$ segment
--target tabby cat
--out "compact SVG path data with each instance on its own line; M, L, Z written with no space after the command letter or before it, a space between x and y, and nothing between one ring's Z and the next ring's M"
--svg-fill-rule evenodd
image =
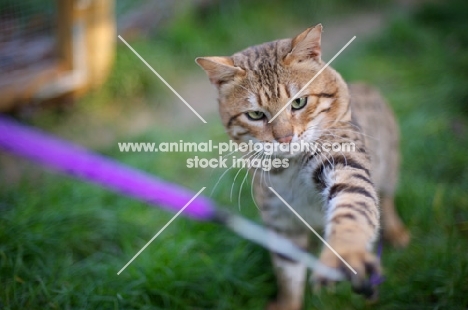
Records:
M328 66L302 93L297 94L325 64L321 59L321 38L322 28L320 24L304 31L292 39L284 39L250 47L229 57L200 57L195 60L206 72L211 82L219 90L219 109L222 121L232 139L237 142L253 141L259 143L296 143L300 141L324 143L354 142L354 151L344 152L340 150L300 152L295 154L277 152L272 156L289 159L289 167L273 168L266 177L261 173L254 174L255 198L259 206L262 218L268 227L285 236L301 248L309 249L311 232L284 204L268 187L272 187L281 196L312 226L324 230L325 240L358 274L354 274L327 246L322 248L320 259L323 264L340 269L346 273L356 291L366 293L370 274L380 272L380 265L372 251L373 245L379 233L381 211L384 235L395 245L404 246L409 242L409 235L395 211L394 199L399 163L398 130L393 113L376 90L363 84L347 85L338 72ZM266 308L291 310L302 308L306 276L306 266L272 252L272 259L279 286L278 297ZM314 274L312 279L320 285L327 284L326 275ZM268 122L293 98L292 103L271 122Z

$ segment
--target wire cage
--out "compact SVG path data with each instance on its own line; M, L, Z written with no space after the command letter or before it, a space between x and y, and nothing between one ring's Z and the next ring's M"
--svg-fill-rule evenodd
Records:
M101 84L109 73L114 56L116 40L114 10L114 0L0 0L0 112L10 110L19 105L41 102L67 95L75 96Z

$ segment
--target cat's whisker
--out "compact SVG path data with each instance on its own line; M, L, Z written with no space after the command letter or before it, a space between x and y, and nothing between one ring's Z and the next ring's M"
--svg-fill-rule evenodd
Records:
M348 165L348 161L347 158L341 149L337 152L339 152L343 158L345 162L346 167ZM328 153L334 158L333 153L332 155L329 151ZM337 153L335 150L334 153Z
M348 162L347 157L346 157L340 147L339 151L340 153L343 157L345 161L345 164L348 165Z
M237 152L237 150L235 150L221 157L223 158L223 159L228 156L232 155L232 154Z
M263 164L262 166L262 170L260 174L260 179L259 183L261 186L264 181L264 176L265 170L263 168ZM265 159L265 156L264 157ZM253 180L252 181L253 183Z
M240 167L238 171L235 176L231 186L230 195L230 202L232 202L232 197L234 185L237 178L239 174L244 167ZM248 159L248 160L257 154L256 152L255 154L251 155ZM243 159L245 155L244 155L239 159ZM252 152L250 152L246 154L247 155Z
M356 141L352 139L343 137L338 135L336 135L330 132L327 131L323 133L322 137L330 136L342 141L336 141L333 143L337 143L346 142L353 143L353 145ZM327 141L327 139L324 140Z
M333 164L331 163L328 157L325 157L325 158L329 163L331 166L334 166L334 161ZM322 149L323 149L323 148L322 147ZM322 152L323 154L323 151Z
M323 159L324 155L323 157L320 153L319 156L314 156L314 157L318 163L320 159L320 163L319 163L321 167L325 167L325 163Z
M363 131L363 127L362 129L361 127L357 125L352 123L353 122L349 122L344 124L347 126L350 126L355 128L357 131L357 132L361 133Z
M240 186L238 197L238 202L239 212L241 209L241 196L243 185L245 182L247 178L249 171L251 168L249 163L246 170L246 174ZM262 154L259 152L257 152L253 159L254 160L259 156ZM250 162L250 157L249 160Z
M235 183L236 180L239 174L242 170L244 168L241 168L243 167L239 168L234 178L231 186L230 195L230 202L232 202L232 198L233 190Z
M214 192L221 180L227 173L228 172L235 166L234 162L230 167L226 169L218 179L213 188L210 194L210 198L212 196ZM254 152L253 150L246 154L252 153L250 152Z
M333 162L333 166L335 169L336 164L335 162L335 158L334 154L338 153L337 152L328 150L329 151L324 151L328 154L327 159L328 157L332 158ZM345 165L347 165L347 158L343 155L345 154L342 154L345 161Z
M241 198L242 188L245 181L249 173L249 169L246 169L246 173L241 183L238 195L238 206L240 212L241 210Z
M327 154L332 155L332 154L329 149L328 151L322 147L323 144L326 143L330 143L327 141L323 141L322 139L318 139L317 141L321 141L321 145L322 143L321 148L322 152L325 151ZM333 158L333 156L329 156L333 159L333 166L335 166L334 156ZM343 157L345 158L346 161L346 158L343 153ZM327 157L326 157L327 159L329 158ZM335 152L334 150L333 152Z
M221 157L224 159L226 157L231 155L237 151L235 150ZM213 168L210 172L210 178L215 170ZM211 195L213 194L213 190L212 189Z
M332 133L333 132L324 132L321 136L321 137L326 136L331 136L335 138L337 138L345 142L348 141L350 143L355 143L356 141L352 139L343 137ZM334 141L337 142L339 141Z
M273 186L271 179L271 168L268 172L268 179L270 186ZM270 156L270 158L274 156L275 157L274 159L278 158L277 157L277 155L272 153Z
M320 130L320 135L322 136L326 136L328 135L342 139L350 139L348 138L342 137L342 136L337 134L333 132L328 128L325 128Z
M264 184L267 185L266 181L267 173L272 169L271 154L264 154L264 157L263 157L270 166L270 169L268 170L262 169L261 179L260 180L260 184Z
M305 130L303 131L306 131L310 129L311 128L319 128L318 124L314 124L314 125L307 126Z
M364 136L374 140L379 140L378 138L371 136L362 132L349 129L337 128L327 128L328 130L341 131L351 132L356 134Z
M255 205L260 212L260 209L257 204L254 197L253 192L254 185L253 184L255 179L255 175L256 175L258 169L262 169L262 170L261 174L264 171L261 165L258 165L260 166L256 168L253 174L251 182L251 197ZM264 156L262 153L262 159L260 160L263 160ZM260 183L261 185L261 182Z
M339 122L336 124L341 124L344 126L351 126L355 128L356 130L349 129L338 127L329 127L323 128L327 130L344 131L352 132L357 134L365 136L372 139L378 140L377 138L370 135L364 133L362 129L362 128L357 125L350 122ZM335 123L335 121L329 121L319 124L323 127L331 123Z
M271 182L270 174L271 170L272 169L275 167L271 167L265 174L266 174L264 181L264 184L267 185L268 185L267 180L268 177ZM273 155L271 154L268 155L268 160L271 165L272 163L272 159ZM270 184L271 186L271 183Z

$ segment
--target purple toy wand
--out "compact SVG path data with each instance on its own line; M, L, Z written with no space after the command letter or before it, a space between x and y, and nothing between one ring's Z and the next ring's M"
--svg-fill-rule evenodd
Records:
M92 152L82 147L54 137L32 128L24 126L8 118L0 116L0 148L17 155L21 156L65 174L100 185L116 192L144 201L153 206L161 207L172 212L178 212L193 197L194 193L178 185L166 182L139 170L124 165L114 160ZM327 275L330 280L342 280L345 276L339 271L325 266L310 254L298 248L287 239L275 233L224 209L217 209L212 201L205 197L198 196L188 207L183 214L197 220L212 221L224 225L239 235L272 251L283 255L300 262L322 274Z

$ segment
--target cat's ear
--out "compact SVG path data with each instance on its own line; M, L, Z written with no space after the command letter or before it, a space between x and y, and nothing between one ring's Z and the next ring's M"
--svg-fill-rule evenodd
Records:
M287 64L294 60L301 61L309 59L312 59L320 63L321 55L321 40L322 26L323 25L319 24L314 27L308 28L303 32L292 39L291 46L291 52L287 54L284 60Z
M231 81L237 75L241 75L245 74L245 70L239 67L234 66L234 63L231 57L199 57L195 60L198 65L204 69L208 76L210 80L214 85L219 86L224 83Z

